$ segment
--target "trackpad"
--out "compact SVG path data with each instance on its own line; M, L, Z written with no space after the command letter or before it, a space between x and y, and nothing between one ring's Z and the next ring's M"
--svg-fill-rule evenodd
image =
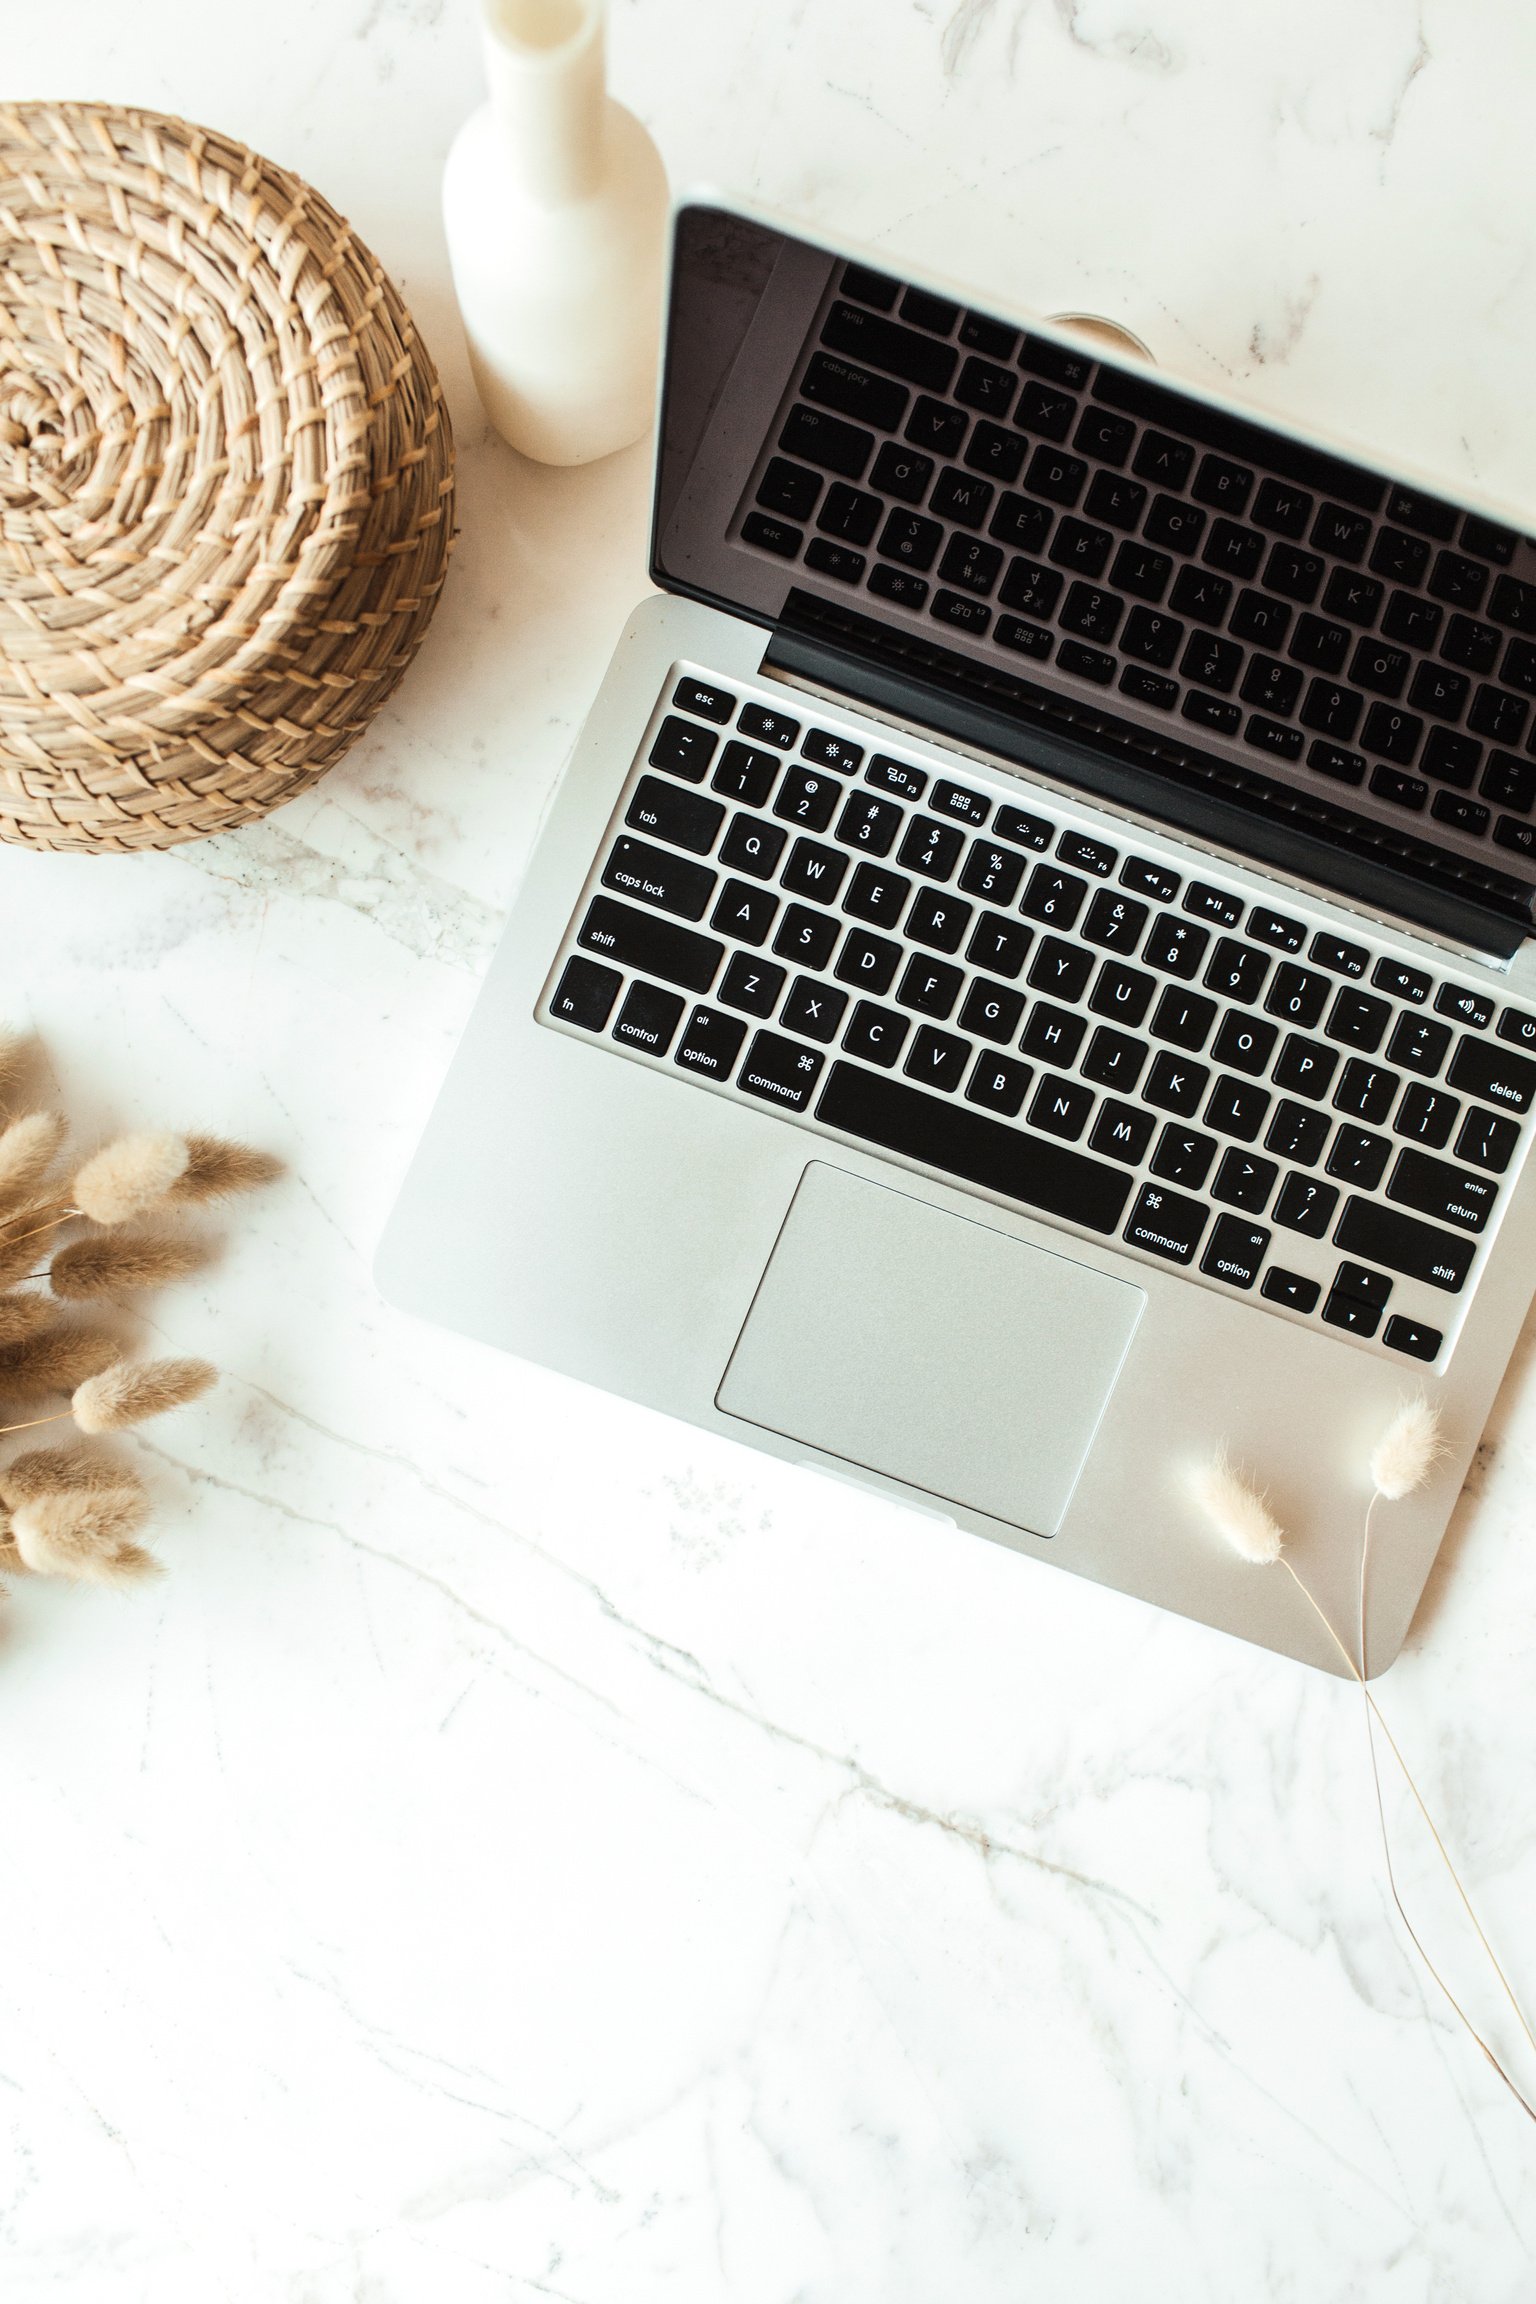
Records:
M1055 1533L1061 1523L1145 1301L1142 1288L818 1161L805 1170L715 1399L723 1412L1039 1535Z

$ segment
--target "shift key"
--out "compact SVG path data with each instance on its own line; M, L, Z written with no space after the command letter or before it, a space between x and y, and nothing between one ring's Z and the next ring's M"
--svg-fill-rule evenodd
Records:
M713 893L717 875L710 869L635 839L621 836L615 843L601 877L606 888L690 920L700 920Z
M595 897L589 906L577 939L583 947L645 974L702 994L710 988L723 956L725 945L652 914L643 913L603 897Z

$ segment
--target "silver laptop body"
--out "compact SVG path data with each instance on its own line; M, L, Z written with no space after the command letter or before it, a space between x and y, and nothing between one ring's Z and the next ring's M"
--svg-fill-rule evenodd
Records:
M1536 1279L1536 1191L1526 1171L1536 1047L1531 928L1536 876L1536 547L1501 514L1108 357L1095 343L705 200L677 212L658 445L652 596L634 612L562 779L499 951L380 1250L385 1293L423 1316L774 1455L853 1479L1013 1548L1331 1670L1340 1664L1294 1584L1225 1554L1191 1506L1192 1471L1223 1448L1268 1490L1300 1572L1348 1626L1369 1448L1405 1396L1433 1399L1451 1447L1427 1488L1395 1509L1372 1597L1371 1659L1384 1668L1404 1639Z

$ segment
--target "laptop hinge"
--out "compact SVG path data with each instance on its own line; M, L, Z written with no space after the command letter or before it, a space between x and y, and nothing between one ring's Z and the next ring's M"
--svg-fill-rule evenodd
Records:
M764 664L1094 794L1426 931L1470 952L1507 962L1533 932L1532 889L1511 878L1384 827L1365 816L1031 682L796 590L768 644Z

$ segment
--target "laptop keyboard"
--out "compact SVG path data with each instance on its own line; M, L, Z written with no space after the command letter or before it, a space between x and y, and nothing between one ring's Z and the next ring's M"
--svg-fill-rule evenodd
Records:
M1521 1155L1536 1084L1536 1018L1427 963L1281 899L1268 904L1183 852L997 770L922 746L885 751L883 735L674 667L545 990L545 1018L683 1076L958 1181L1269 1308L1415 1360L1441 1359Z
M1319 779L1318 793L1361 787L1401 826L1536 858L1536 585L1509 572L1522 541L1512 530L1176 394L1163 386L850 263L829 292L736 523L741 542L893 608L977 638L1198 733L1226 741L1261 764L1293 764Z

